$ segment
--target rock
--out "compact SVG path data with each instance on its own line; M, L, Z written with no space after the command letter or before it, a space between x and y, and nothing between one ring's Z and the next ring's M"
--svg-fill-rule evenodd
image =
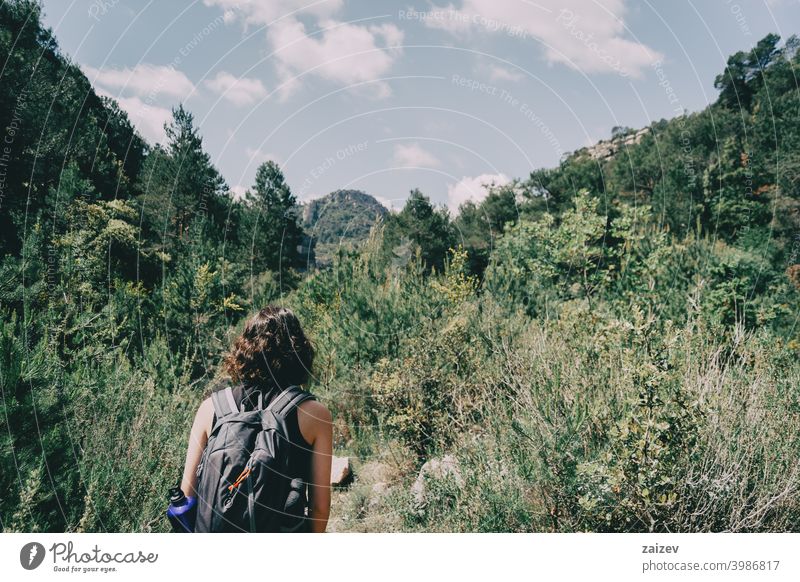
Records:
M367 507L370 511L376 511L381 507L385 497L389 490L389 483L396 480L395 470L388 464L378 461L370 461L359 466L357 483L368 496Z
M594 146L588 148L589 155L594 159L600 160L612 157L617 152L617 145L611 142L600 141Z
M372 485L367 506L371 511L374 511L381 507L384 499L389 490L389 486L383 482L379 482Z
M396 479L395 475L396 471L388 464L377 461L371 461L359 466L358 477L359 482L368 484L383 483L388 483Z
M585 150L591 158L598 160L605 160L613 157L624 147L631 146L639 143L649 131L648 126L633 133L607 141L600 141L592 146L585 148Z
M452 455L446 455L440 459L432 459L426 462L422 467L416 480L411 489L415 507L419 511L423 510L427 504L429 495L428 486L429 479L442 480L450 480L459 487L463 486L463 480L457 459Z
M331 466L331 486L339 486L347 484L351 480L352 474L351 466L349 457L341 457L333 456Z

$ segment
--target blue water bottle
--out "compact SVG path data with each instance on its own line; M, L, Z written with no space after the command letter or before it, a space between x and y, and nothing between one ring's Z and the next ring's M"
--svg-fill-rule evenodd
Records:
M172 525L173 531L179 533L190 533L194 532L194 528L196 513L196 497L186 497L179 485L177 485L169 490L169 499L170 503L167 512L167 516Z

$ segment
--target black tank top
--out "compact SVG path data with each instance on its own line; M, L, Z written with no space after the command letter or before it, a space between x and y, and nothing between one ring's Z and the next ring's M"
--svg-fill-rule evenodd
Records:
M292 509L291 513L298 517L288 516L286 526L299 532L308 532L310 523L307 518L308 506L308 484L310 480L312 453L313 446L306 442L300 431L297 415L297 407L286 416L286 422L290 444L289 451L289 475L292 480L300 479L302 483L297 507ZM244 410L255 410L258 405L258 391L263 393L263 407L266 408L283 391L276 388L270 388L246 387L241 384L236 384L231 386L234 399L240 410L244 402ZM223 389L230 384L225 383L215 389ZM304 522L298 528L297 520ZM212 423L216 423L216 413Z

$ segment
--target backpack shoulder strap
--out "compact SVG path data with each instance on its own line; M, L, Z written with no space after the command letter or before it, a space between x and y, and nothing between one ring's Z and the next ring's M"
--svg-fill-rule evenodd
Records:
M267 409L272 411L275 415L281 418L286 418L286 416L304 401L312 399L317 399L310 393L305 391L298 386L290 386L275 398L270 404Z
M226 388L212 392L211 397L217 419L222 418L230 414L235 414L239 410L234 399L231 387L229 386Z

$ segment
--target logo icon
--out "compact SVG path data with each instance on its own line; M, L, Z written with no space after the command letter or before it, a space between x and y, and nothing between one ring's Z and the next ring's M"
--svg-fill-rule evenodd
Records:
M45 549L43 545L37 542L30 542L23 546L20 553L20 562L23 568L27 570L33 570L40 566L45 557Z

